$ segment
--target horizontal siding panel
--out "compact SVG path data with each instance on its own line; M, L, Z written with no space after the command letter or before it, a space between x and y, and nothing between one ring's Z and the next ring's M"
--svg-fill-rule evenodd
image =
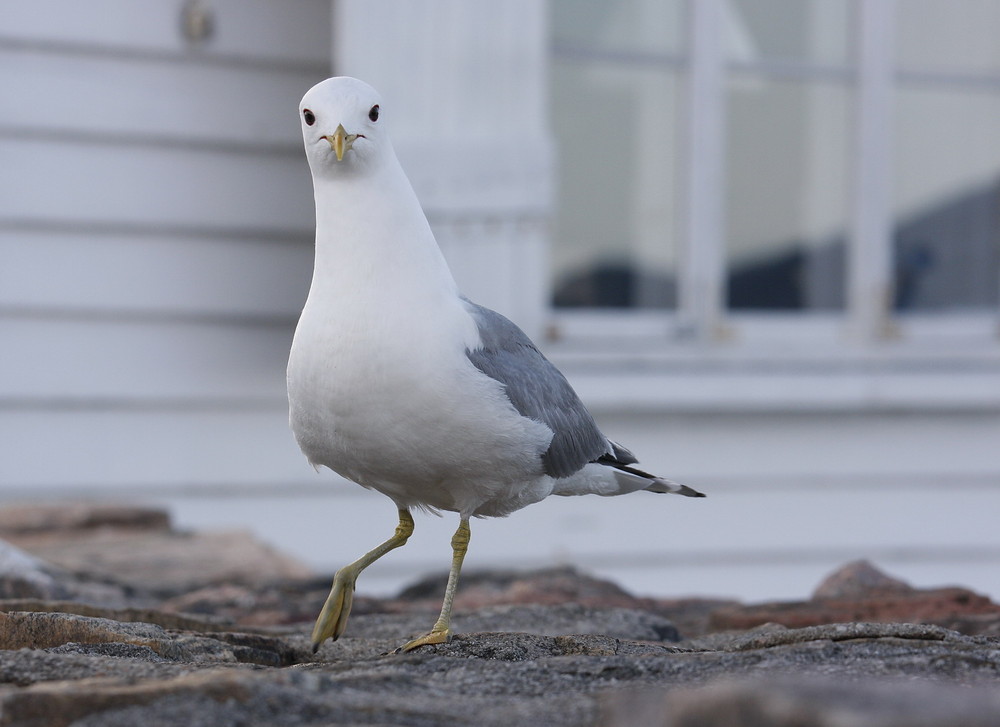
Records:
M214 0L206 4L214 15L214 34L208 41L192 48L181 33L181 3L161 0L89 0L85 3L62 0L32 0L28 2L0 2L0 39L14 39L44 44L66 44L90 46L107 50L185 53L204 58L224 57L257 58L280 62L319 66L328 65L331 31L330 0L295 0L293 8L286 0Z
M189 401L200 398L210 401L224 399L280 401L284 396L284 371L293 330L292 324L277 326L230 325L214 323L166 322L125 322L28 318L0 319L0 339L5 350L0 358L0 404L77 400L123 400L140 399Z
M7 169L17 169L17 174L5 174L0 181L0 227L28 223L105 223L164 229L216 228L239 230L263 230L300 233L313 228L313 205L310 175L303 155L252 154L178 148L121 147L95 143L74 143L70 140L49 141L0 139L0 155Z
M716 371L706 374L689 370L661 373L656 371L636 373L629 371L614 375L583 370L572 364L560 366L560 357L556 355L551 357L572 382L580 395L594 411L652 413L668 409L675 411L708 411L847 412L861 410L927 412L958 410L1000 412L1000 371L985 369L962 371L959 366L946 373L898 370L878 371L859 370L840 372L799 370L783 371L776 365L771 373L735 366L729 371Z
M63 135L67 141L76 141L82 134L121 135L231 144L244 143L252 147L286 144L294 153L301 145L297 109L302 94L325 74L240 67L172 63L162 58L140 59L124 62L120 58L32 52L0 46L0 87L5 88L2 115L3 127L27 133Z
M894 477L897 483L926 486L946 497L954 479L973 478L1000 486L996 474L1000 469L1000 414L959 413L919 414L825 413L821 411L800 414L716 412L699 413L662 410L657 413L634 412L624 408L614 415L602 412L595 414L602 431L634 452L644 468L710 493L717 491L720 482L753 480L750 489L780 485L787 489L862 486L865 480Z
M311 239L304 238L301 242L122 234L55 233L23 230L18 232L0 231L0 314L24 311L126 313L130 314L216 316L297 317L308 289L312 260Z
M313 222L312 189L296 120L296 104L306 89L329 73L330 0L215 0L204 4L213 15L214 34L193 45L181 33L181 0L40 0L0 5L0 160L0 309L0 492L63 487L68 492L213 483L276 483L315 476L298 453L288 427L283 374L295 319L309 284Z
M292 483L298 480L315 484L316 475L299 452L288 426L286 407L281 403L257 409L194 409L16 411L0 408L0 439L3 455L0 459L0 487L6 497L58 493L76 498L114 487L121 499L153 494L172 487L187 489L200 485L246 485Z

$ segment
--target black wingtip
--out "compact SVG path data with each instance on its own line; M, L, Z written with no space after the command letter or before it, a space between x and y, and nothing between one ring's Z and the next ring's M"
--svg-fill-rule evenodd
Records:
M685 496L699 498L703 498L707 495L703 493L685 485L681 485L681 489L677 493Z
M661 478L657 478L653 485L649 489L655 492L661 492L680 495L688 497L703 498L707 496L705 494L688 486Z

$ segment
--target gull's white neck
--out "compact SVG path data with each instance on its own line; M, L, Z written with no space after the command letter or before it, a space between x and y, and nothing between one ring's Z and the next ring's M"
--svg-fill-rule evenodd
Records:
M367 299L366 292L382 299L386 296L401 302L411 298L422 302L436 298L457 296L456 284L436 242L415 194L394 155L388 154L379 166L357 172L349 169L342 175L316 175L314 181L317 226L314 276L310 295L330 295L344 301L346 291Z
M391 151L378 167L333 169L338 174L322 173L314 175L317 226L314 274L293 344L293 359L303 356L321 361L345 361L356 356L360 366L372 357L387 360L430 356L430 351L460 351L478 345L478 330L467 309L409 182Z

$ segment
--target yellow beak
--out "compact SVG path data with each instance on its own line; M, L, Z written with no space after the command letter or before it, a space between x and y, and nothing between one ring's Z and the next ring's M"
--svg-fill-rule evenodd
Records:
M353 143L357 138L358 134L348 134L341 123L337 128L332 136L324 137L327 139L336 155L338 161L342 161L345 153L351 149Z

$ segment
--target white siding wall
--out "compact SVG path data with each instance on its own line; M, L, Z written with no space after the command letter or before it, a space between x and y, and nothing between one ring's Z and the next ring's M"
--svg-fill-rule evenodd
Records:
M213 34L202 42L187 42L181 30L181 3L161 0L41 0L0 6L0 360L0 486L8 498L66 491L82 495L98 488L120 488L250 484L278 484L305 477L284 423L283 360L310 273L313 212L308 171L301 151L295 106L304 90L329 74L330 9L328 0L214 0L211 4Z

